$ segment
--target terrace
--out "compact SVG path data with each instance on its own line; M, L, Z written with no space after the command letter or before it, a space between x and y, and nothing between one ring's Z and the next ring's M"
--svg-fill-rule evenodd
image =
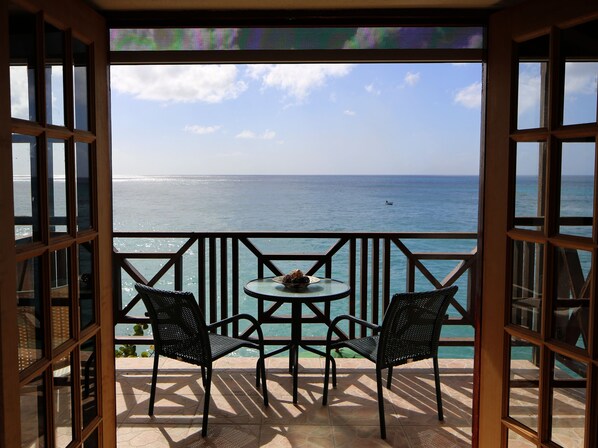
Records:
M0 116L0 217L0 242L0 446L87 448L121 446L462 446L514 448L598 447L598 359L598 308L596 301L598 234L594 225L598 201L596 193L598 14L595 3L585 0L427 1L414 7L409 0L299 2L239 0L177 3L139 0L74 0L67 4L46 0L11 0L0 5L0 58L5 66L0 82L4 100ZM481 64L481 135L479 233L307 232L114 232L112 174L110 67L116 64L347 63L416 62L476 62ZM148 322L132 287L135 282L194 292L210 323L239 312L250 312L265 322L268 351L288 342L289 308L247 297L242 288L252 278L281 274L296 266L315 276L339 278L351 287L351 295L330 305L304 305L308 342L321 345L323 330L337 314L346 313L380 323L391 293L458 284L441 339L441 378L446 415L442 424L435 418L432 373L427 361L396 368L392 391L384 390L389 439L379 439L373 368L357 358L339 358L339 384L328 406L322 407L323 360L301 352L298 403L293 405L287 356L267 359L270 408L264 408L254 385L254 358L233 356L217 361L208 437L200 438L202 386L195 368L162 359L154 418L147 417L151 358L115 358L114 347L146 348L152 335L132 336L134 325ZM304 39L305 33L326 30L348 34L417 31L432 47L403 47L404 40L355 40L356 46L345 47L346 39ZM476 39L456 39L472 46L442 48L448 36L474 30ZM222 330L227 335L251 337L248 327L229 325ZM363 336L366 331L347 324L337 336ZM157 35L159 46L144 48L146 35ZM110 36L122 37L119 48L110 47ZM245 47L220 37L239 37ZM521 120L521 110L529 111L531 120ZM306 250L291 251L298 240ZM293 39L278 38L291 29ZM532 206L521 207L524 195Z

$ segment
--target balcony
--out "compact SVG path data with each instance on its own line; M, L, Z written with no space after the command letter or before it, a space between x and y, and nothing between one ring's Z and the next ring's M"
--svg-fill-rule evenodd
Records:
M193 290L208 321L212 322L240 312L248 312L260 318L267 338L267 352L288 341L290 316L284 306L271 305L243 295L243 285L253 278L278 275L298 266L310 275L338 278L352 287L352 295L331 306L304 305L305 336L314 346L323 344L326 326L337 314L348 313L379 323L392 293L459 284L460 291L450 308L441 343L441 376L445 414L445 422L437 421L432 364L427 360L396 368L392 390L385 390L387 421L387 441L380 440L374 369L370 362L355 358L338 358L338 389L332 390L328 407L321 404L324 368L322 358L300 354L298 405L292 403L292 383L286 356L267 358L267 367L270 407L266 410L254 385L255 358L229 357L216 361L208 438L200 437L203 391L198 370L190 365L167 359L161 361L154 418L147 416L152 360L147 358L117 358L117 409L119 446L227 446L241 447L264 446L471 446L473 379L473 346L477 257L477 235L473 233L217 232L201 233L162 232L158 233L115 232L114 267L117 343L147 347L152 343L151 335L131 336L132 325L147 323L139 297L134 295L133 283L140 282L168 289ZM222 330L232 336L249 337L250 329L231 325ZM341 338L365 335L359 328L347 325Z
M255 358L228 358L217 360L214 370L208 436L202 440L200 433L202 413L203 391L198 368L167 359L162 362L157 389L157 399L153 418L147 415L152 365L152 359L117 359L117 394L118 448L141 446L164 447L308 447L387 446L411 448L420 447L471 447L471 431L473 384L473 360L441 359L440 364L445 419L442 423L437 420L432 364L426 360L396 368L391 391L384 389L387 429L387 440L380 440L375 375L371 363L358 359L338 359L338 388L330 390L329 406L322 407L323 361L317 358L300 358L299 398L297 406L292 403L292 382L286 357L269 358L266 364L270 397L270 408L264 408L261 397L255 388L254 374Z

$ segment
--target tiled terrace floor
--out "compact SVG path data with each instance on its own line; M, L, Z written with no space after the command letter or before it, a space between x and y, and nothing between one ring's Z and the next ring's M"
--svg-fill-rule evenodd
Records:
M372 363L357 359L338 359L338 388L330 390L328 407L322 406L323 360L315 358L300 358L298 405L292 403L292 380L288 372L288 358L269 358L266 363L270 406L264 409L261 394L255 388L255 359L226 357L216 362L214 369L208 435L204 440L200 435L203 397L199 368L167 359L161 360L154 417L147 416L153 359L117 359L117 395L118 447L258 447L371 447L386 446L412 448L419 447L465 447L471 445L471 417L473 366L471 360L440 360L445 421L437 421L432 362L423 361L396 368L391 391L384 389L387 427L387 441L380 440L375 377Z

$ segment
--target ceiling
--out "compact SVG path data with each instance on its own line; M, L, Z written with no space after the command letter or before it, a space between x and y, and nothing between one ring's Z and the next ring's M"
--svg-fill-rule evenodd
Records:
M331 10L354 9L479 9L499 9L519 3L526 0L86 0L94 9L105 12L118 11L150 11L234 10L278 10L293 9L298 10L303 9L310 10L327 9Z

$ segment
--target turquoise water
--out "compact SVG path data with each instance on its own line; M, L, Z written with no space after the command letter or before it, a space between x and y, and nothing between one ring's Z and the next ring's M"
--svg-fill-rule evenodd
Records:
M225 231L260 231L473 232L477 232L479 180L476 176L171 176L115 178L113 186L114 231L192 231L196 232ZM563 179L562 214L569 216L592 216L592 177L571 176ZM335 240L331 239L267 239L251 240L265 253L325 252ZM516 216L537 216L537 177L517 178ZM448 252L469 252L476 247L476 240L411 240L405 242L411 251ZM257 276L255 256L241 245L239 268L241 298L240 311L256 314L256 301L242 294L242 285ZM121 251L175 251L185 241L168 239L118 240L114 244ZM184 289L197 293L197 247L193 246L184 259ZM405 291L405 257L396 250L392 260L391 292ZM456 265L457 261L425 262L432 273L441 281ZM332 277L346 281L348 269L346 247L336 257ZM473 336L473 329L468 326L444 326L442 336ZM150 260L135 264L148 279L161 267L160 261ZM442 348L441 356L468 357L473 356L472 348ZM467 275L456 282L460 289L457 299L465 308L466 300ZM288 328L282 325L270 325L263 330L270 335L289 335ZM289 262L277 264L283 272L298 267L306 270L312 263ZM304 335L323 335L326 329L321 325L304 325ZM125 274L123 294L126 300L134 295L133 283ZM348 312L347 301L333 302L332 315ZM431 289L430 283L420 275L416 277L416 289ZM173 275L168 275L157 285L168 289L173 287ZM132 334L131 326L118 326L117 334ZM587 234L588 228L569 228L572 234ZM145 309L139 305L129 314L142 315ZM448 309L451 316L458 316L456 309ZM287 314L291 311L283 308L281 312Z
M119 178L114 179L114 231L269 231L462 232L477 232L478 178L474 176L162 176ZM262 252L322 252L329 248L335 239L304 240L288 239L253 239ZM469 252L476 247L476 240L412 240L407 243L409 250ZM183 242L179 240L115 240L116 247L123 251L176 250ZM392 260L391 291L396 292L405 291L405 257L396 250ZM184 260L185 289L197 293L197 261L195 247ZM241 245L240 256L240 280L242 284L257 276L255 257ZM346 280L348 269L346 247L338 255L333 266L333 277ZM441 280L458 262L427 262L426 266ZM136 263L141 272L149 278L160 268L160 262L152 260ZM444 336L474 336L471 327L445 327ZM256 314L256 305L253 298L241 296L240 311ZM288 335L288 329L281 324L264 327L265 333L271 335ZM323 335L326 329L321 325L304 325L305 335ZM296 267L307 269L311 263L286 262L277 264L283 272ZM348 313L346 300L332 303L332 314ZM467 276L457 282L461 288L459 301L466 307ZM133 282L125 277L124 298L134 296ZM471 349L459 349L449 349L452 356L472 356ZM418 289L430 289L431 285L420 275L416 282ZM167 276L158 286L172 289L173 277ZM131 326L123 325L116 329L118 334L132 334ZM137 306L130 314L143 315L143 306ZM291 311L284 308L280 311L285 314Z

